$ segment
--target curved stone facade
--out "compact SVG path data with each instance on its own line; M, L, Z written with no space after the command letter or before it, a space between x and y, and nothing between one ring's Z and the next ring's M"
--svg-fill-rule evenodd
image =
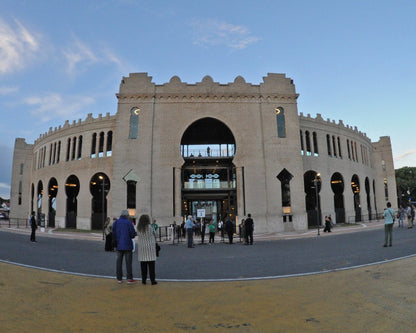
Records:
M331 214L335 222L349 222L372 218L383 211L387 200L396 205L396 188L390 140L387 136L374 143L356 128L324 119L318 114L316 118L297 113L297 94L292 80L283 74L268 74L260 85L252 85L239 76L231 83L221 85L208 76L196 84L183 83L176 75L167 83L157 86L146 73L134 73L122 79L118 95L118 110L114 116L106 115L94 119L90 113L85 120L78 120L42 134L33 144L27 144L24 139L16 139L13 164L11 194L11 219L26 219L32 209L45 218L45 225L85 229L99 229L105 216L118 216L121 210L127 208L136 219L142 213L150 214L161 225L181 223L187 214L217 220L231 216L238 224L249 212L255 218L255 232L271 233L287 230L305 230L321 221L325 215Z

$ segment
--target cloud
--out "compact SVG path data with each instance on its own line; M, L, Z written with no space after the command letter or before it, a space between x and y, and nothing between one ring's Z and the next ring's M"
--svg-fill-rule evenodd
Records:
M72 46L66 50L62 51L67 61L67 72L72 75L82 66L88 66L94 64L98 62L98 58L90 47L75 37L74 36L74 41Z
M67 73L72 76L76 75L81 72L83 72L88 69L88 67L98 64L114 63L121 68L122 66L122 62L112 51L107 48L99 48L96 52L92 46L88 45L75 36L74 35L73 42L66 49L62 51L67 63Z
M43 122L47 122L53 119L63 119L65 120L69 118L74 119L77 117L83 116L85 112L85 107L96 102L93 97L85 96L65 96L55 93L50 93L43 96L34 96L26 98L23 102L26 105L35 108L30 112Z
M8 74L22 69L26 66L28 62L36 53L39 49L39 39L34 32L32 33L18 21L14 19L15 25L13 26L8 24L0 18L0 74Z
M407 157L416 153L416 150L412 149L398 156L394 157L394 161L396 161L396 162L401 160Z
M10 95L16 93L19 89L18 87L14 87L0 86L0 95Z
M251 44L260 40L260 38L250 34L249 30L245 26L229 24L225 22L212 19L206 19L204 20L192 20L190 24L192 26L194 33L194 44L202 46L213 46L224 45L232 49L237 49L239 50L247 48Z

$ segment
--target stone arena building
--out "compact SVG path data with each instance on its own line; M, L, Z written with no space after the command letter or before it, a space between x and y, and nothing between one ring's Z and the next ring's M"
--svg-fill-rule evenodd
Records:
M91 113L83 120L68 122L41 135L33 144L28 144L22 137L15 140L11 190L11 219L27 219L31 211L35 211L46 226L53 227L101 230L105 216L118 216L121 210L126 209L136 218L144 213L151 215L162 226L182 222L188 214L218 221L230 217L238 223L250 212L255 219L255 233L270 233L284 231L303 231L322 223L324 216L330 214L336 223L360 221L374 218L383 211L388 200L396 207L396 187L391 145L389 137L381 137L378 142L373 142L357 128L323 119L319 113L315 118L298 112L297 102L298 95L292 80L283 74L268 74L259 85L247 83L240 75L231 83L221 85L208 76L194 84L183 83L176 75L166 84L156 85L147 73L134 73L122 78L118 95L118 109L115 115L106 114L93 118Z

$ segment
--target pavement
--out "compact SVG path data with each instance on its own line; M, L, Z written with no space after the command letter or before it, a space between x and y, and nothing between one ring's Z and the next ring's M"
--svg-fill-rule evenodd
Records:
M12 264L4 260L0 262L0 332L225 332L414 332L416 325L416 288L415 284L416 260L414 248L399 260L389 260L370 265L358 265L351 269L339 269L261 279L232 279L225 281L187 281L175 282L161 279L158 285L119 285L112 279L96 276L64 274L56 270L50 271ZM247 260L264 260L255 252L274 248L275 244L289 251L291 244L313 246L302 251L312 258L319 246L332 246L345 240L363 243L361 236L376 235L368 240L381 238L383 222L379 221L353 226L333 228L333 233L317 235L317 230L310 230L304 233L281 233L270 235L255 235L255 245L246 247L239 245L230 247L243 254L232 258L237 264L232 270L245 265ZM101 235L94 233L56 233L49 230L38 234L39 246L45 246L60 237L59 246L64 246L64 239L89 241L73 243L93 247L102 245ZM401 251L401 247L409 247L416 234L416 229L396 231L393 248L382 248L378 242L373 251L389 259L391 251ZM226 244L188 249L183 246L176 247L162 244L162 254L166 257L174 253L180 261L180 252L186 260L191 250L197 255L209 249L225 249ZM29 247L22 243L7 255L34 257L39 249ZM28 230L14 230L1 225L0 234L8 233L8 238L28 236ZM335 256L347 261L355 246L345 248ZM217 258L208 255L198 258L204 267ZM85 256L82 265L94 267L93 262L102 259ZM286 261L289 268L292 260L289 256ZM162 265L157 263L157 275L160 270ZM362 231L375 230L369 234Z

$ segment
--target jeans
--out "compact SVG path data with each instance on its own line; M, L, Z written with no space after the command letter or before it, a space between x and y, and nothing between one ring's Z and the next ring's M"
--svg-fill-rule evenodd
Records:
M125 259L127 274L127 279L129 280L133 279L132 268L132 251L130 250L118 250L117 253L117 261L116 270L117 280L122 280L123 273L122 268L122 264L123 258L125 255Z
M392 223L390 224L385 224L384 228L385 232L385 240L384 244L385 246L390 245L391 247L392 243L393 225ZM389 243L388 240L388 239L390 239Z
M186 229L187 231L187 240L188 248L191 248L193 245L193 228L188 228Z

